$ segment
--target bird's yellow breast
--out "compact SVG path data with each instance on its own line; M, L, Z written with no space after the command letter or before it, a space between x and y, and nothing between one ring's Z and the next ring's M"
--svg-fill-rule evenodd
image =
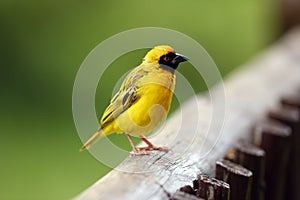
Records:
M149 133L155 130L162 122L166 117L169 111L173 93L170 89L158 84L150 84L141 88L141 97L138 102L133 105L125 112L116 119L116 122L118 126L122 131L136 136L140 135L144 135Z
M134 105L133 105L131 109L129 109L129 114L131 118L136 124L141 126L145 126L149 124L151 120L151 117L161 117L160 113L161 114L167 114L169 111L173 92L170 89L160 85L156 84L153 84L145 86L141 89L143 90L141 99Z
M119 116L116 120L116 124L119 131L115 132L126 133L136 136L143 135L147 134L155 130L162 122L166 117L169 111L172 99L174 89L175 85L175 75L168 72L163 73L162 74L160 70L159 73L150 74L142 81L143 83L138 90L139 100L135 103L126 111Z

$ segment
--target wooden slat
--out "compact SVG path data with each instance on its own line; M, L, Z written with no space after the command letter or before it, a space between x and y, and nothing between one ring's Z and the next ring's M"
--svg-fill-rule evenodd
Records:
M285 199L285 185L287 178L287 168L290 157L291 143L291 129L287 126L279 123L275 121L265 121L258 125L256 125L256 129L254 133L256 140L256 144L266 151L265 181L266 184L265 197L266 200L278 200Z
M265 184L264 180L265 162L265 151L257 146L254 145L250 143L249 143L242 142L237 144L235 148L228 153L227 152L226 159L227 159L240 165L241 165L249 170L253 173L253 176L251 190L251 199L254 200L263 200L264 198L264 188Z
M213 200L229 200L230 191L230 187L229 184L223 181L204 175L200 175L197 181L197 189L196 196L199 197L206 199Z
M232 162L228 160L226 160L221 159L221 160L216 162L216 170L215 174L217 179L227 182L230 186L230 200L250 200L251 196L251 188L253 176L253 173L249 170L238 164Z
M288 181L286 185L286 192L288 199L300 199L300 192L298 188L299 188L300 184L300 175L299 171L300 167L300 161L299 157L300 153L300 103L300 87L299 90L294 93L296 94L292 94L281 99L281 103L284 107L288 106L292 108L293 112L294 113L298 113L298 120L293 121L297 124L292 124L291 121L286 123L287 125L289 124L292 129L293 133L292 132L292 137L291 158L288 165Z
M171 151L167 153L155 152L148 156L130 156L122 162L118 168L124 171L149 171L145 173L126 173L119 170L113 170L74 199L80 200L115 199L131 200L136 199L169 199L180 187L190 184L192 180L196 179L198 174L214 175L215 162L224 156L237 140L243 139L247 140L253 124L264 117L268 109L272 108L284 94L295 89L300 86L300 29L294 31L251 62L230 75L225 80L226 95L225 104L225 119L218 117L222 115L222 108L213 106L208 93L193 98L180 107L185 112L190 116L182 116L180 111L174 113L168 120L162 133L150 139L156 144L167 144L172 141L170 145ZM215 95L222 94L222 87L217 85L212 91ZM214 117L214 124L209 124L214 108L218 115ZM192 129L195 123L199 123L197 131ZM205 137L210 127L211 129L209 136ZM199 111L194 112L199 104ZM217 146L212 147L217 140ZM217 127L223 127L221 131Z

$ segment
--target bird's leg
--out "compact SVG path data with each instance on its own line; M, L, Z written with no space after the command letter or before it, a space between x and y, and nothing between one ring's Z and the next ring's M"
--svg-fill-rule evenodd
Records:
M168 147L164 146L159 147L155 146L147 139L143 136L141 136L143 135L139 136L141 140L145 142L148 146L146 147L136 147L137 149L142 150L155 150L168 152L169 151Z
M147 155L151 153L145 149L145 150L140 149L135 146L129 134L125 134L130 143L131 146L133 150L133 152L131 152L131 154L136 155Z

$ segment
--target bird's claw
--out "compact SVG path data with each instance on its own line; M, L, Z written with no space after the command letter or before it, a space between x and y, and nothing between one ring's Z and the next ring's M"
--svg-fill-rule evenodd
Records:
M169 150L169 148L165 146L148 146L146 147L137 147L138 151L149 151L154 150L168 152Z
M131 155L137 155L135 156L144 155L149 155L150 153L150 151L144 150L137 150L139 151L130 152Z
M152 152L149 152L155 150L157 151L161 151L168 152L169 150L169 148L165 146L158 146L160 147L154 146L149 146L145 147L135 147L133 152L130 152L131 155L148 155Z
M154 150L162 151L167 152L169 151L169 148L166 146L162 146L158 147L154 147Z

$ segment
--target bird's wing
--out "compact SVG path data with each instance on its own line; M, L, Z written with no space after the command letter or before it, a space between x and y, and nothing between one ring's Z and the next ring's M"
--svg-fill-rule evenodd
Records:
M120 89L116 95L112 98L110 105L105 109L104 113L100 122L102 128L112 121L125 111L135 103L139 100L139 96L137 91L139 87L138 80L139 80L147 73L143 73L143 69L138 68L137 69L131 72L125 79L120 88Z

